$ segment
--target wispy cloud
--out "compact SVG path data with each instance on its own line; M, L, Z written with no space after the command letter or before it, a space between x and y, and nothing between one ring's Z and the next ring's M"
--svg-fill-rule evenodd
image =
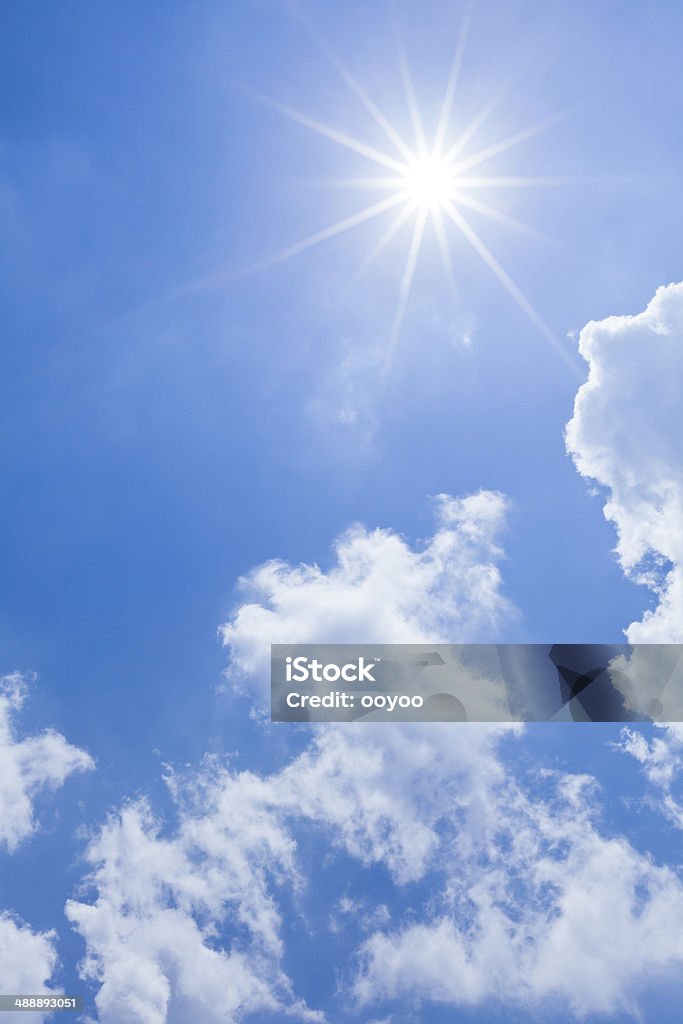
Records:
M13 721L27 698L30 679L18 673L0 678L0 841L11 852L35 830L34 799L43 789L58 789L72 773L93 768L94 762L88 753L70 744L60 733L49 730L39 735L18 739Z

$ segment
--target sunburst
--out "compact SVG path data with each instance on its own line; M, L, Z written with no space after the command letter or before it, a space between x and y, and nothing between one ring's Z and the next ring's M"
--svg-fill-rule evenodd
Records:
M472 147L477 134L504 94L502 85L476 115L453 137L449 136L469 23L468 13L461 27L433 137L427 139L408 64L399 44L399 62L414 138L408 143L339 59L305 22L307 30L391 145L381 149L270 98L260 95L259 99L288 118L381 169L381 173L335 180L329 184L366 192L373 190L386 194L348 216L287 247L264 263L272 264L289 258L393 210L393 218L363 261L364 266L377 259L408 221L413 222L388 340L386 361L389 365L403 323L427 226L431 223L446 272L453 283L455 277L448 227L457 230L539 331L567 361L569 357L539 313L492 252L469 220L469 211L528 234L542 235L531 227L480 198L488 190L535 187L566 184L576 179L547 176L477 175L479 167L560 121L566 114L553 115L479 149Z

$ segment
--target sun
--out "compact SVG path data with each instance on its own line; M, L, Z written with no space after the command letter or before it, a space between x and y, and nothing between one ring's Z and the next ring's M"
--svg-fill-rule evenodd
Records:
M392 217L363 261L363 267L376 260L407 223L413 222L387 345L387 366L390 362L405 315L425 232L431 224L446 271L455 291L456 269L453 264L448 228L457 230L513 299L566 362L570 358L527 297L496 258L470 221L470 212L519 231L542 237L542 233L481 199L481 195L496 190L572 183L572 178L494 175L481 173L490 161L561 120L565 114L551 116L479 149L474 145L478 133L497 105L506 90L501 86L468 123L460 124L454 133L452 122L457 121L455 97L465 46L469 15L465 16L453 58L433 138L427 139L408 65L402 52L398 55L414 139L406 140L337 57L304 21L306 29L378 128L389 145L372 144L264 96L258 97L266 104L301 125L381 169L381 173L332 181L327 184L382 196L343 219L286 248L258 266L265 266L289 258L372 219Z
M424 211L441 210L453 199L457 180L448 161L434 154L415 159L407 168L403 183L408 201L413 203L415 207Z

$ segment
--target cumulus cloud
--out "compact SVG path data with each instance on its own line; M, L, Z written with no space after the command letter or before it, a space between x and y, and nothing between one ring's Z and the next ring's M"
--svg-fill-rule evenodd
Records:
M528 792L512 779L488 793L477 830L456 830L442 855L446 868L440 899L432 898L433 912L398 928L379 930L362 944L354 992L362 1004L407 998L458 1006L470 1006L496 1002L534 1008L559 1001L574 1014L637 1012L637 996L650 985L679 976L683 960L683 885L675 872L635 850L624 838L602 835L594 821L592 782L581 776L556 775L553 793Z
M309 747L277 772L262 776L209 765L197 776L171 781L180 819L173 832L164 831L143 805L131 805L112 818L90 849L92 897L68 904L67 912L87 943L84 974L101 984L97 1000L101 1022L234 1021L263 1010L310 1020L324 1019L296 997L296 979L283 973L286 910L316 878L305 875L298 840L316 841L333 857L337 849L357 861L358 870L344 869L344 898L319 909L335 932L345 929L348 959L334 964L347 980L346 991L361 1007L386 1009L386 1000L483 1006L500 1001L533 1009L558 1000L569 1014L637 1012L639 995L650 986L679 976L683 962L683 885L675 872L599 826L599 791L591 777L540 770L525 779L506 755L509 731L493 726L405 724L398 726L319 727ZM375 903L359 881L372 866L383 870L382 899ZM353 952L349 916L356 915L360 946ZM208 1002L222 991L221 1017ZM387 897L387 878L397 899Z
M434 533L421 548L414 548L395 531L354 525L333 543L334 565L326 572L314 564L291 565L280 560L267 561L239 581L248 598L221 629L223 641L230 649L231 668L236 675L265 676L270 643L362 643L366 642L401 643L485 641L513 611L504 594L498 564L504 555L498 543L508 508L507 499L499 493L485 490L460 499L440 494L435 500L437 525Z
M617 529L616 551L623 570L637 582L647 585L657 598L656 608L647 611L640 622L631 623L625 633L631 643L678 643L683 641L683 437L680 412L683 405L683 283L661 287L643 312L634 316L616 316L588 324L580 333L579 348L589 367L589 377L577 394L573 417L567 428L567 447L580 473L609 489L604 515Z
M236 1021L262 1011L322 1022L323 1013L301 1001L292 967L285 969L288 916L316 875L309 849L316 843L316 859L343 858L343 896L317 909L330 932L345 931L348 961L333 964L357 1010L386 1020L387 999L481 1006L501 999L535 1010L551 999L573 1015L636 1009L639 990L681 969L683 957L683 885L677 876L619 836L606 835L599 825L596 784L586 776L539 770L527 778L515 764L514 743L523 725L357 724L347 728L317 725L306 747L273 773L236 772L213 760L195 775L168 776L178 822L171 828L154 817L146 803L131 804L112 817L89 847L90 889L67 905L67 914L87 943L82 974L99 984L97 1003L101 1024L181 1024L198 1019ZM419 550L392 531L355 527L336 541L332 569L273 561L252 571L242 583L248 596L221 631L235 671L264 685L270 642L431 642L469 640L511 611L501 593L499 536L507 505L503 496L484 491L463 499L438 497L436 532ZM382 899L375 901L361 881L374 871L382 878ZM354 949L351 917L359 915Z
M54 932L34 933L30 928L7 913L0 913L0 991L5 994L47 994L56 992L47 986L57 964L57 957ZM22 1011L21 1018L26 1024L43 1019L44 1014Z
M14 719L26 700L28 689L28 679L18 673L0 678L0 845L4 844L11 853L21 842L35 830L34 803L36 797L43 789L57 789L74 772L89 769L94 765L87 752L70 745L61 734L48 730L39 735L18 739L14 726Z
M100 982L97 1003L101 1022L160 1024L165 1021L236 1020L253 1011L271 1011L317 1021L322 1017L299 1000L283 968L282 916L277 895L284 886L295 895L304 883L297 861L296 831L303 828L367 866L382 865L399 886L423 877L438 848L437 824L447 808L455 813L461 792L472 793L500 770L493 753L501 728L490 727L462 734L457 750L452 750L452 732L421 726L379 730L358 727L348 734L326 726L318 731L307 748L277 773L263 777L210 765L195 777L168 777L178 814L177 828L168 836L145 803L131 804L112 817L89 847L91 896L68 902L67 914L87 943L83 976ZM249 597L221 630L235 670L264 683L271 641L297 639L303 641L391 641L457 639L497 623L510 609L501 592L498 540L508 505L500 494L485 491L458 500L442 494L436 499L437 529L418 551L393 531L354 527L334 543L335 563L327 573L313 565L291 566L278 560L259 567L241 582ZM380 920L375 908L367 907L367 922Z
M305 883L297 859L296 828L305 827L365 865L382 864L398 885L423 877L438 848L437 824L447 809L455 814L462 793L471 794L501 771L492 753L501 728L490 727L463 734L457 751L452 750L452 732L438 727L419 726L385 730L357 728L349 736L325 726L307 749L277 773L262 777L209 765L197 777L167 779L178 808L178 828L167 836L145 803L131 804L110 819L88 850L92 899L70 900L65 911L86 942L88 952L81 969L84 978L100 982L97 1004L101 1022L157 1024L167 1021L235 1021L252 1012L268 1010L316 1022L324 1018L295 997L292 983L283 970L282 916L277 897L285 888L294 896ZM367 908L368 920L377 920L376 908Z
M291 986L281 968L280 915L268 887L293 876L293 842L263 796L264 782L246 773L235 779L224 773L213 780L208 773L190 783L182 796L194 809L181 814L177 833L165 839L145 802L133 803L111 818L87 852L93 868L90 882L96 894L95 902L69 900L65 911L85 940L88 952L80 970L83 977L100 983L96 1001L102 1024L161 1024L165 1022L233 1022L254 1011L275 1011L313 1022L322 1019L292 997ZM236 934L231 944L220 943L219 934L228 919Z
M501 737L519 729L515 726L466 727L457 732L457 748L453 743L455 727L431 723L381 726L356 724L350 731L328 726L317 732L308 750L303 753L274 780L280 806L288 809L289 814L311 821L331 842L367 865L383 864L398 885L420 880L439 853L438 825L444 814L458 814L463 802L485 794L502 771L494 752Z

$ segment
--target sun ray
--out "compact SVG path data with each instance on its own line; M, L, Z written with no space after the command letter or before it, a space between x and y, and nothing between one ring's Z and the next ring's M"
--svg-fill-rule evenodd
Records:
M535 308L462 213L467 210L531 236L550 240L541 231L475 196L478 190L568 185L595 179L531 175L478 175L474 169L563 120L570 111L550 116L473 152L472 140L508 91L512 80L508 75L473 118L450 140L451 123L456 115L455 98L461 74L474 0L464 0L465 6L433 133L428 140L411 72L395 17L394 28L399 65L414 142L406 139L302 14L298 15L314 42L388 141L386 148L378 148L273 99L259 97L264 103L317 134L383 168L385 172L330 178L317 184L328 187L389 192L384 198L287 248L259 266L280 262L393 209L394 213L351 277L352 282L379 258L413 215L414 219L393 317L389 328L385 365L390 367L407 310L428 220L431 219L443 266L453 294L458 291L451 245L453 228L457 229L536 328L577 372L577 368Z
M427 211L422 209L417 211L415 223L402 279L395 313L388 344L385 363L387 370L391 366L396 345L400 332L405 314L413 282L417 260L423 239L427 216Z
M469 177L458 175L452 177L458 188L476 189L543 187L563 187L596 183L598 179L588 176L507 176ZM406 175L391 177L354 177L322 179L315 181L317 185L328 187L356 189L371 188L383 189L388 188L403 189Z
M388 227L362 261L353 275L354 280L361 276L376 260L383 251L384 251L406 222L414 212L410 205L405 204L392 220Z
M457 295L458 290L457 281L454 269L450 247L443 220L442 210L438 208L432 211L432 220L445 272L454 295Z
M477 166L486 160L505 151L543 131L567 117L569 113L565 111L542 120L472 155L466 159L456 164L452 168L454 175L460 175L463 171Z
M466 5L459 32L458 40L450 70L445 93L441 108L433 145L433 154L435 158L441 158L446 132L450 118L455 93L460 73L471 17L471 0Z
M444 156L444 160L449 163L453 161L459 152L463 150L474 136L478 130L485 122L500 101L507 90L507 82L498 88L494 94L469 123L461 133Z
M390 367L407 309L427 222L431 219L446 274L454 293L458 290L451 249L452 230L446 231L445 214L536 328L549 341L580 378L583 373L463 214L460 207L472 210L515 229L544 238L540 232L512 216L470 195L470 191L511 188L550 187L602 182L601 177L582 177L523 175L474 175L465 173L566 118L568 111L541 121L467 156L466 148L508 90L511 79L507 78L446 150L450 122L455 113L454 101L464 57L472 0L464 0L469 5L462 20L433 137L428 144L408 62L395 24L400 70L416 144L411 148L338 57L308 28L314 40L381 131L402 156L404 160L277 101L249 91L253 98L320 136L381 167L385 173L316 180L316 186L389 191L385 197L283 249L271 257L241 269L227 269L191 282L158 301L169 301L235 280L304 252L355 227L394 210L390 221L351 277L352 281L383 253L411 217L415 217L387 344L386 369Z
M550 240L547 234L522 221L472 197L466 195L456 189L452 197L456 206L464 206L507 226L511 227L527 235L547 242Z
M405 170L405 164L378 150L344 133L330 127L269 97L256 96L261 102L292 120L304 126L330 140L398 173L403 174Z
M403 190L405 186L405 176L400 177L389 178L373 177L362 177L329 179L323 180L320 184L330 187L337 188L362 189L369 188L385 189L390 188L397 190Z
M474 249L496 276L519 306L543 333L547 337L551 340L556 340L552 332L530 302L497 260L476 232L462 214L452 203L448 202L443 206L453 222Z
M283 261L360 224L373 218L405 201L406 197L404 193L396 193L351 215L326 228L321 230L290 246L273 256L256 265L252 270L261 269Z
M502 176L480 177L465 177L458 175L458 185L463 188L473 189L502 188L561 186L592 183L597 179L586 177L536 176Z
M409 65L407 60L398 28L395 23L395 34L400 70L415 140L416 152L412 154L412 159L419 158L427 152L427 147L422 120Z
M337 72L371 117L397 149L404 159L410 160L412 155L410 148L386 116L377 106L342 62L312 26L309 20L299 9L297 15L311 37L322 53Z
M541 333L553 346L567 364L571 367L573 371L581 376L580 372L565 350L561 346L557 338L525 295L498 261L459 210L451 202L444 204L444 208L453 222L473 248L497 278L516 303L534 324Z

